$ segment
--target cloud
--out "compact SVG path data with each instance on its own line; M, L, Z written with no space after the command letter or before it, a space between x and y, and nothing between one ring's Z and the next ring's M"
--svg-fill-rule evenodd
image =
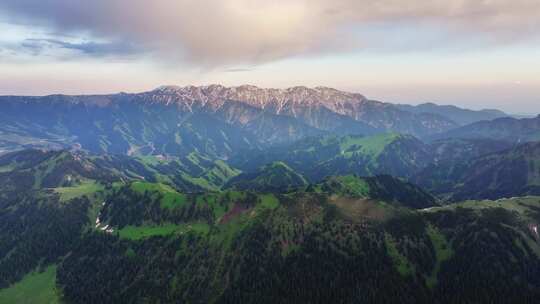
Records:
M26 39L21 43L21 47L30 51L33 55L38 55L50 49L63 49L73 51L84 54L97 57L101 57L119 55L130 55L138 52L138 50L135 46L128 43L117 42L105 43L89 41L85 42L76 43L54 39Z
M1 0L0 11L18 21L36 26L49 27L62 34L81 33L113 41L113 51L131 51L121 47L122 42L128 41L163 58L188 61L200 65L212 66L262 63L279 59L305 55L349 51L364 48L385 48L385 36L375 39L373 35L359 36L358 32L373 25L390 24L408 27L427 27L437 29L441 34L449 33L449 37L476 37L498 43L508 43L537 36L540 25L540 1L536 0L377 0L219 0L100 0L84 1L62 0ZM68 48L78 48L83 52L91 54L105 45L63 45ZM449 44L465 42L458 39L444 42ZM400 30L389 26L391 32Z
M227 68L229 69L225 69L224 72L229 73L235 73L248 72L256 70L253 68Z

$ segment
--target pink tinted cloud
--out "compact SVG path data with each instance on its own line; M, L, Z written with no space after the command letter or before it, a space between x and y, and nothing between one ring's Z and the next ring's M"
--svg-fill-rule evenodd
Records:
M528 38L536 35L540 26L540 1L536 0L375 0L178 0L101 0L83 1L61 0L1 0L0 9L17 21L38 26L47 26L64 33L86 33L105 39L131 42L167 59L180 59L197 64L211 66L244 63L253 64L296 56L353 50L376 43L351 34L351 29L375 23L399 23L411 26L420 25L438 28L465 36L482 36L505 42Z

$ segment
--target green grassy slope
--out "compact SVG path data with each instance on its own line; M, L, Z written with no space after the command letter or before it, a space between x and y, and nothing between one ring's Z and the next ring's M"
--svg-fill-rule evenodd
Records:
M399 139L401 135L394 133L390 133L386 134L382 134L368 137L359 137L349 136L343 137L340 141L339 145L341 150L341 153L345 155L345 157L351 157L355 153L360 153L368 156L374 160L381 154L388 145Z
M209 226L204 223L185 223L180 225L171 224L167 224L158 226L127 226L119 230L118 234L120 238L134 240L139 240L156 236L170 236L174 234L182 235L182 234L191 232L198 233L204 235L209 232Z
M58 291L56 288L56 266L49 266L42 272L34 272L27 275L19 282L5 289L0 289L0 303L5 304L17 303L18 304L56 304L60 302Z
M307 187L307 190L321 193L325 193L364 198L370 198L411 208L425 208L431 206L435 206L439 204L437 199L417 186L386 175L370 177L359 177L352 174L347 176L338 176L328 177L320 183Z
M76 185L71 187L60 187L52 189L57 193L60 194L60 201L64 202L86 195L92 194L104 190L104 186L91 180L87 181L83 181L80 185Z

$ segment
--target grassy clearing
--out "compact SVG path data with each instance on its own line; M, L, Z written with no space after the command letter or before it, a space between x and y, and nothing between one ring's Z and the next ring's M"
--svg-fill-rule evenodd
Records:
M132 190L137 192L143 194L147 192L152 195L160 195L162 196L160 204L162 208L167 208L171 209L183 206L187 202L187 198L185 194L181 194L169 186L164 184L151 183L141 182L134 182L131 186Z
M36 272L27 275L19 282L5 289L0 289L0 303L37 304L53 304L60 303L58 292L56 288L56 266L54 265L48 267L45 271L40 273Z
M430 225L427 229L427 233L434 247L435 251L436 259L436 263L432 272L430 276L426 278L426 283L429 288L433 288L438 282L438 275L442 263L449 260L453 257L454 253L451 245L446 238L439 230L434 227Z
M337 207L337 209L342 217L348 221L357 222L362 222L366 220L383 221L393 216L397 211L384 203L362 198L352 198L336 196L331 196L328 203Z
M245 192L237 191L228 191L223 194L230 200L233 201L241 200L246 198L246 194Z
M370 188L366 181L360 178L353 176L350 175L348 176L339 177L339 180L342 184L346 190L352 194L363 197L369 195Z
M332 177L323 183L315 186L314 191L318 193L325 192L330 192L334 194L339 194L344 196L363 197L361 198L369 197L370 188L368 183L363 179L356 176L350 175L345 176L338 176ZM323 190L322 186L328 188Z
M274 194L266 194L265 195L261 195L259 196L261 201L260 203L260 207L261 206L268 209L275 209L279 207L279 201Z
M216 219L220 219L227 211L228 209L233 207L235 203L246 198L246 193L238 191L227 191L225 192L207 193L196 196L195 203L200 206L204 205L209 207L212 211Z
M81 184L77 186L71 187L63 187L55 188L54 191L60 195L60 201L65 202L70 200L76 198L95 193L99 191L103 191L104 187L100 184L93 181L86 181Z
M140 156L137 158L141 160L143 164L151 166L156 166L162 163L162 162L158 157L152 155L148 156Z
M127 226L122 229L118 231L120 238L132 240L139 240L157 236L168 236L174 234L182 234L191 232L202 235L205 235L209 233L210 229L209 225L205 223L188 223L179 225L173 224L169 224L158 226Z
M396 242L390 234L386 233L385 236L385 243L387 252L393 261L396 268L399 273L403 276L409 276L413 274L415 270L414 266L410 263L406 257L401 254L397 248Z
M363 154L368 155L374 158L378 157L383 151L385 147L397 139L401 135L397 134L392 133L388 134L384 134L366 137L356 137L348 136L340 143L340 147L345 156L352 156L354 152L359 152Z

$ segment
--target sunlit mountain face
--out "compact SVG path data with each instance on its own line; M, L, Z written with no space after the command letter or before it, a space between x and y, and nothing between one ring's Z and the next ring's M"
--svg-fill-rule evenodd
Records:
M539 52L540 4L536 1L409 1L406 7L394 1L324 0L261 1L257 0L187 1L97 0L85 3L62 0L2 0L0 8L0 303L509 303L536 303L540 297L540 154Z

